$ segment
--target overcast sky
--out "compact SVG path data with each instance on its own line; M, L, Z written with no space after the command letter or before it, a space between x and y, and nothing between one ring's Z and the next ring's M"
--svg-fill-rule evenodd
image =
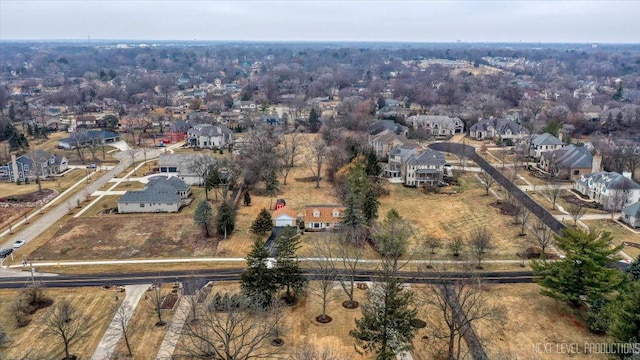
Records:
M21 39L86 39L89 35L93 39L152 40L244 40L267 41L321 41L325 40L366 41L449 42L459 40L470 42L640 42L640 1L368 1L362 0L340 1L312 1L308 0L282 1L142 0L83 0L69 1L47 0L0 0L0 40Z

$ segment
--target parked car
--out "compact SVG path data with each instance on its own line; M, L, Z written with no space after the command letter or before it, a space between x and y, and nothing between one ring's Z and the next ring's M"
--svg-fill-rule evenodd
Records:
M15 249L17 249L23 246L26 242L25 240L18 240L14 242L13 247Z
M97 165L95 164L90 164L85 167L88 169L96 169L97 167Z
M10 255L13 251L12 247L7 249L4 249L0 250L0 258L5 258Z

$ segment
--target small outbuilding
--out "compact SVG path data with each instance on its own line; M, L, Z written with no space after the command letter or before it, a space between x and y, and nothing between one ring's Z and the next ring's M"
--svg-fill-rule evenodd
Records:
M632 227L636 228L640 228L640 201L637 202L622 209L622 217L623 221Z

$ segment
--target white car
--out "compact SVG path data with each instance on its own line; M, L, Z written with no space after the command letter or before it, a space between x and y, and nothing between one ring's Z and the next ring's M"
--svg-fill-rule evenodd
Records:
M14 242L13 247L15 249L17 249L23 246L26 242L25 240L18 240Z

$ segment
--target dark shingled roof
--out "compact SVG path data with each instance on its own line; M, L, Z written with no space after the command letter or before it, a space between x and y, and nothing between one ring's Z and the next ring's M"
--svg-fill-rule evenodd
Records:
M176 203L181 201L181 197L176 193L180 190L185 190L189 189L189 185L177 177L168 178L164 176L155 176L150 179L145 189L138 191L127 191L118 201L118 203L138 203L142 202L147 203L151 202L156 203Z

